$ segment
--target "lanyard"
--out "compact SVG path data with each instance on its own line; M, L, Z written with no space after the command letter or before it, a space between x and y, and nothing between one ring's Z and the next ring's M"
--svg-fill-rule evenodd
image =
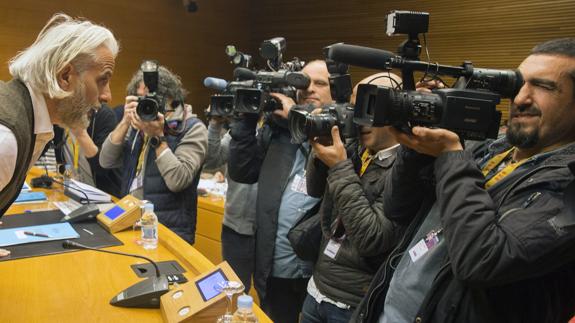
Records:
M361 157L361 163L362 161L360 172L360 177L364 174L369 165L373 158L373 155L370 155L367 148L366 148Z
M140 152L136 169L136 177L140 175L141 170L144 163L144 160L148 150L148 143L149 137L146 135L144 135L143 144L141 150L140 148Z
M482 170L484 176L486 176L500 166L501 164L510 159L514 151L514 147L510 149L497 155L490 159ZM484 188L488 188L492 186L515 170L516 168L526 161L526 159L516 162L511 162L506 165L503 169L498 172L487 181Z
M65 135L67 144L72 150L71 155L72 153L73 159L73 166L74 170L78 170L79 158L79 146L76 138L72 136L70 136L70 131L68 128Z

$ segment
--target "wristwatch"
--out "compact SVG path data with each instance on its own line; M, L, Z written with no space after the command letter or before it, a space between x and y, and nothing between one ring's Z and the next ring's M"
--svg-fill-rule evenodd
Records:
M150 145L152 148L156 148L160 146L162 142L167 142L167 138L164 136L152 136L150 139Z

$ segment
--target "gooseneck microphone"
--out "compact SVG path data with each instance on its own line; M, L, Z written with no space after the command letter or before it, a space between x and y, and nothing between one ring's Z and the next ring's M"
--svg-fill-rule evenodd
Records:
M169 290L169 284L166 276L160 273L158 265L152 260L144 256L120 252L93 248L68 240L67 240L62 243L62 247L66 249L79 249L90 250L117 255L134 257L146 260L154 266L156 273L155 277L150 277L127 288L111 299L110 304L115 306L124 307L153 308L160 308L160 297Z
M62 243L62 247L65 249L81 249L90 250L107 253L126 256L134 257L138 258L143 259L149 262L155 267L156 277L160 277L160 273L159 268L155 262L149 258L144 256L139 255L120 252L100 249L90 247L70 240L67 240Z
M52 177L48 175L42 175L39 179L49 184L54 183L59 184L69 189L75 190L83 194L87 203L88 204L83 205L77 209L66 215L60 219L60 222L66 222L73 223L92 220L96 218L100 211L97 205L91 203L91 201L88 196L83 190L73 187L62 182L56 180Z

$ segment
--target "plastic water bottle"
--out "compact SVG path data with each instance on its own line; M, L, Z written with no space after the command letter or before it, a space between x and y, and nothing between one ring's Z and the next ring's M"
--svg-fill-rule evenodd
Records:
M144 249L156 249L158 242L158 219L154 212L154 205L151 203L146 203L144 206L144 212L142 216L140 221L141 229L141 241Z
M236 311L233 315L232 319L232 323L256 323L257 319L254 313L252 308L253 304L253 300L251 296L247 295L242 295L238 297L237 302L238 309Z

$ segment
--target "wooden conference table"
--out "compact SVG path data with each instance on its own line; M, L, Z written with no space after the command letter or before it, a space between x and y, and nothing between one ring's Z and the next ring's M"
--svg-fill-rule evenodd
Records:
M0 322L123 322L162 322L161 309L140 309L115 307L109 304L110 299L124 289L141 280L135 274L129 266L146 262L142 260L92 251L78 251L66 253L5 261L0 263ZM144 255L156 261L175 260L186 269L185 275L189 279L216 266L194 248L161 224L159 230L159 244L157 250L145 250L134 242L138 233L129 230L114 234L124 245L106 249ZM17 214L29 210L44 210L52 206L49 202L35 204L13 205L6 214ZM65 196L57 190L44 190L49 197L49 201L66 200ZM254 304L254 310L260 323L272 321ZM33 169L29 176L37 176L37 171Z

